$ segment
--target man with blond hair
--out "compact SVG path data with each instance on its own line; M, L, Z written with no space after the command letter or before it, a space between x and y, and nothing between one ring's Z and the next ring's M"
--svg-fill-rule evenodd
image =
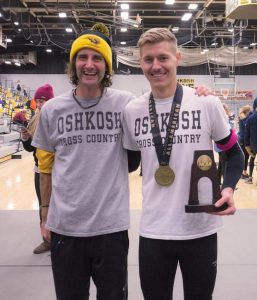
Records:
M243 164L243 156L239 146L234 131L229 128L220 100L216 96L197 97L192 88L179 86L176 77L181 54L177 50L177 44L175 36L166 28L154 28L145 32L139 39L140 59L141 67L151 86L151 91L131 102L125 107L123 144L126 149L141 150L143 181L142 187L143 193L143 202L140 229L139 263L141 286L145 300L171 300L175 275L179 263L181 269L184 289L184 300L211 300L215 283L217 264L217 232L222 226L221 215L233 215L236 211L233 199L234 188L241 175ZM211 214L205 213L185 213L185 206L188 202L189 195L191 167L195 150L212 150L213 140L227 155L228 161L220 198L215 204L215 212ZM205 195L206 191L204 182L198 182L199 194ZM228 205L225 210L219 211L224 204Z

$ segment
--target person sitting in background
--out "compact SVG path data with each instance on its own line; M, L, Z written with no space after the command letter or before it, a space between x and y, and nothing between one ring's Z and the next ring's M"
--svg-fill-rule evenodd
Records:
M254 161L256 156L257 150L257 99L256 97L253 103L253 113L249 117L246 122L245 131L245 137L244 141L245 143L245 147L250 156L249 171L249 177L245 182L249 184L253 184L252 177L254 166Z
M248 179L249 177L248 173L247 172L249 158L249 154L246 149L245 146L245 140L244 142L245 134L245 128L248 117L251 115L251 106L249 105L244 105L246 106L242 106L239 111L239 125L238 140L241 147L243 151L245 157L244 168L241 178L242 179Z
M27 91L24 87L23 92L24 97L28 97Z
M36 148L31 145L32 139L38 123L40 115L41 109L45 103L49 100L54 97L52 85L46 84L40 87L36 90L34 98L36 99L37 109L35 115L31 119L28 125L28 128L22 128L21 133L21 137L24 149L29 152L33 152L34 159L35 163L35 171L34 180L35 188L38 200L39 205L40 227L42 222L42 207L40 189L40 174L38 170L38 160L36 156ZM43 242L40 243L33 251L34 254L40 254L50 250L50 244L47 240L43 238Z
M28 121L26 115L26 109L25 111L24 109L16 113L12 119L12 120L15 124L22 125L25 127L28 125Z
M18 96L20 94L22 87L21 89L20 81L18 81L17 84L16 88Z

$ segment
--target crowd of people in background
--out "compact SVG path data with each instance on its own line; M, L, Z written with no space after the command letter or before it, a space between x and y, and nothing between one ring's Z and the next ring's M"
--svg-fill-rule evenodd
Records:
M244 154L244 168L242 173L241 178L247 184L253 184L253 174L257 149L257 121L255 121L256 117L257 97L253 101L252 105L244 105L239 107L238 116L231 110L227 104L223 103L223 107L226 114L227 118L229 124L232 129L237 131L238 140L241 148ZM222 184L222 177L223 177L226 164L226 155L214 145L214 148L217 153L219 158L218 163L218 173L220 184Z
M0 81L0 113L10 118L13 122L15 124L27 126L29 120L34 114L36 110L36 103L35 99L30 97L30 93L28 93L28 88L21 84L19 80L18 80L16 88L4 88Z

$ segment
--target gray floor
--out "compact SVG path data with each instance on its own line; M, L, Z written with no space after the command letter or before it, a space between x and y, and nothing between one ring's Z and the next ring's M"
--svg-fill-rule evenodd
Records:
M38 230L38 215L36 211L0 211L0 300L51 300L55 299L54 289L50 263L49 254L36 255L32 254L32 248L40 242ZM257 236L256 232L257 226L257 210L239 210L235 216L224 218L224 228L219 235L219 243L218 276L213 300L257 300ZM143 300L139 285L137 251L138 245L138 225L140 212L136 210L131 212L131 219L132 227L130 231L129 276L129 300ZM174 296L174 300L183 300L183 295L181 281L181 277L178 271L175 285ZM95 289L93 284L90 299L91 300L95 299Z

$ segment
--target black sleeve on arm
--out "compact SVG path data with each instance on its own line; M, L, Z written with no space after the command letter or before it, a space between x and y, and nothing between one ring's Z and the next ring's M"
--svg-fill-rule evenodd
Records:
M225 167L225 171L223 183L222 188L223 189L227 187L231 187L234 190L239 179L240 179L244 166L244 155L237 141L233 146L233 147L226 151L225 152L227 158Z
M128 168L129 172L133 172L133 171L137 170L138 166L139 167L141 159L141 153L142 152L138 151L127 150L128 162Z
M217 141L214 142L217 144L219 144L224 145L228 143L230 139L233 132L231 128L230 130L230 134L228 136L221 140Z
M33 152L35 149L35 147L31 145L32 141L32 139L30 138L26 141L22 141L23 147L26 151L31 152Z

